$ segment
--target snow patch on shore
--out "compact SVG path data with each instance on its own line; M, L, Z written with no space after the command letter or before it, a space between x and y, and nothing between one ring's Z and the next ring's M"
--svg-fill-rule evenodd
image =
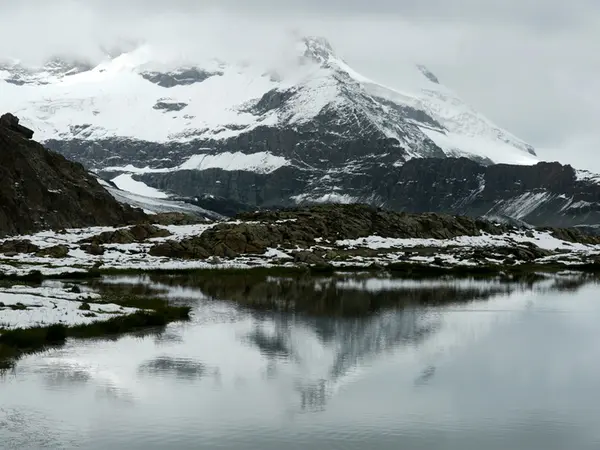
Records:
M138 309L122 307L116 304L94 303L99 300L99 295L95 293L74 293L69 291L64 287L44 285L40 287L15 286L0 289L0 329L9 329L43 327L58 324L68 326L88 324L109 319L116 316L135 313ZM83 310L79 308L85 303L89 304L89 309Z
M580 251L584 252L592 250L598 247L596 246L563 241L554 237L548 232L531 231L531 237L524 233L514 233L499 235L483 234L479 236L461 236L451 239L388 238L373 236L355 239L337 241L335 245L353 248L362 247L375 250L401 248L428 247L440 248L455 247L508 247L513 246L517 243L532 243L543 249L555 251L559 250Z

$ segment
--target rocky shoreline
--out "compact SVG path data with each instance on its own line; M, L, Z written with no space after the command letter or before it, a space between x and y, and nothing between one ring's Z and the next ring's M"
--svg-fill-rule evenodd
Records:
M75 285L72 281L118 273L213 271L223 274L233 271L247 273L258 270L265 276L279 275L287 271L323 274L352 271L377 271L393 278L483 277L514 281L531 281L541 278L543 272L600 272L600 237L588 235L573 229L538 229L522 228L469 218L434 214L413 214L392 212L363 205L323 205L297 209L245 213L229 220L211 222L171 213L151 216L136 225L52 230L0 239L0 359L14 356L62 343L68 337L98 336L160 325L188 318L189 308L178 308L167 304L153 305L148 299L122 298L106 298Z
M162 271L267 268L310 268L319 270L370 269L412 273L459 271L466 274L499 271L527 271L564 269L594 271L600 266L600 237L588 235L574 229L539 229L521 228L482 220L431 213L421 214L399 213L362 205L321 205L284 210L244 213L225 221L193 223L192 219L177 214L155 215L137 225L122 227L96 227L42 232L0 240L0 273L6 278L38 275L42 277L83 276L109 271Z

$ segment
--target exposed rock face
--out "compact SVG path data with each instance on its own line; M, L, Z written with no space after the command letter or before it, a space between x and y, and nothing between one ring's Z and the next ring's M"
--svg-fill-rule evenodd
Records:
M155 214L151 216L151 220L153 224L168 225L190 225L200 223L205 221L197 217L182 213L174 212L165 213Z
M583 179L571 166L545 162L532 166L495 165L484 166L465 158L453 159L416 159L409 161L383 181L376 190L387 206L397 210L416 212L436 211L444 213L478 216L506 217L538 226L567 227L600 223L600 183L592 178Z
M134 175L136 179L164 191L178 193L181 197L193 199L198 206L230 216L236 213L257 208L291 207L301 204L318 201L367 203L407 212L437 212L473 216L496 215L538 226L568 227L600 224L600 183L577 178L577 172L571 166L545 162L530 166L500 164L488 165L465 158L416 158L397 164L404 151L393 141L374 140L369 137L339 147L329 141L315 142L315 136L322 132L299 129L292 132L258 128L238 139L196 144L230 152L271 151L275 149L288 159L298 150L308 153L306 146L311 146L312 156L305 159L306 165L285 166L269 173L212 168L200 171L192 170ZM134 164L142 168L149 161L163 161L176 155L171 165L179 165L194 152L194 146L125 142L106 142L88 143L72 141L51 144L61 151L91 167L98 167L97 162L119 154L123 165L135 159ZM104 173L107 178L114 177L115 173Z
M24 234L44 229L108 225L119 225L136 222L146 217L141 211L122 206L79 164L68 161L65 157L49 151L39 144L30 139L34 132L19 124L17 117L7 114L0 118L0 236L15 234Z
M32 139L34 132L30 129L25 127L19 124L19 119L15 116L9 113L0 116L0 127L4 127L9 129L21 135L27 139Z

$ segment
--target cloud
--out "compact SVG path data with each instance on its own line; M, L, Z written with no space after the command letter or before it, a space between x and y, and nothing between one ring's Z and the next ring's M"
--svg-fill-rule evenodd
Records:
M225 58L263 58L269 62L287 58L294 34L326 35L341 55L352 65L369 76L394 87L402 88L402 66L408 60L426 64L445 83L492 120L541 149L538 153L543 158L576 161L600 171L600 156L596 156L595 144L600 142L600 132L596 130L600 117L600 54L596 51L600 36L600 2L593 0L570 2L555 0L377 0L172 0L54 0L50 2L39 0L0 1L0 57L16 57L29 61L40 61L52 54L69 54L95 61L103 57L105 49L145 40L182 59L199 59L215 52Z

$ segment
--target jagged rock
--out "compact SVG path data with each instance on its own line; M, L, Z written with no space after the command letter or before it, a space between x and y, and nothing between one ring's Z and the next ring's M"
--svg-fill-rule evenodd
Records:
M39 251L39 247L28 240L8 240L0 244L0 253L7 254L17 254L34 253Z
M19 134L27 139L32 139L34 132L30 129L24 126L19 124L19 119L15 116L9 113L0 116L0 127L4 127L9 129Z
M503 225L495 225L484 221L466 217L459 217L434 213L412 214L374 208L366 205L320 205L303 208L296 208L285 210L243 213L236 217L241 220L267 222L274 225L292 242L302 241L306 243L314 242L314 238L322 238L327 241L353 239L373 235L394 238L422 238L449 239L459 236L477 236L483 232L494 235L502 234L511 228Z
M248 213L239 215L237 218L247 223L226 223L217 225L205 231L202 235L177 242L170 242L155 245L150 253L156 256L166 256L192 258L205 258L209 256L234 257L244 254L262 254L269 248L285 247L290 248L305 248L315 245L317 237L329 242L346 239L352 239L374 235L385 237L408 238L414 237L429 238L449 238L465 235L479 235L483 231L493 234L499 234L507 230L507 227L493 225L487 222L461 217L453 217L434 214L414 215L381 210L362 205L326 205L300 209Z
M57 229L107 225L119 225L138 223L146 218L144 212L120 205L80 164L69 161L62 156L47 150L41 145L27 138L31 135L21 126L13 115L4 115L0 120L0 236L26 234L44 229Z
M69 247L62 245L58 245L43 249L37 252L35 256L41 257L62 258L67 258L69 251Z
M563 240L568 242L577 243L589 244L593 245L600 244L600 236L590 235L592 234L587 234L580 230L571 228L572 229L548 229L555 238Z

